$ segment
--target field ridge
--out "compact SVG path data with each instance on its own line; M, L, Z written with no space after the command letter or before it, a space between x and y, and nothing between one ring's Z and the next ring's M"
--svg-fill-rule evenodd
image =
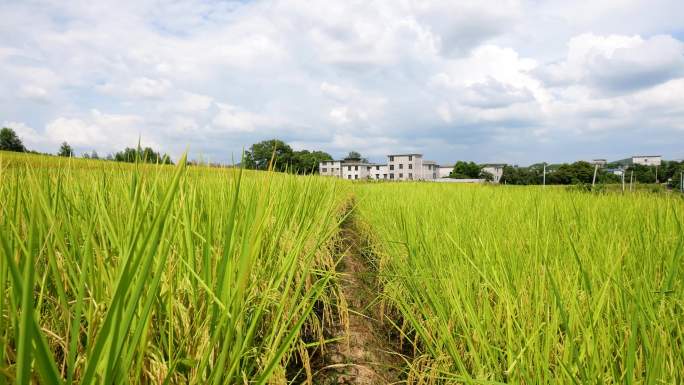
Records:
M352 212L340 228L341 248L342 254L338 269L342 303L337 324L332 326L330 332L341 340L328 347L323 359L323 366L314 377L314 384L349 384L374 385L395 383L399 381L400 368L404 363L386 337L386 326L379 320L380 314L378 297L380 292L374 270L364 254L363 238Z

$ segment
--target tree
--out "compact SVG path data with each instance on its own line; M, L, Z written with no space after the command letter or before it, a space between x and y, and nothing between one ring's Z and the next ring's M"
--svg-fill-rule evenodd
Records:
M320 162L334 159L329 154L322 151L313 151L305 150L295 151L283 141L278 139L270 139L252 145L249 150L244 153L243 165L248 169L267 170L271 164L275 171L284 171L301 174L310 174L318 172L318 167Z
M489 172L482 170L481 170L479 175L479 179L483 179L486 181L490 182L494 180L494 175Z
M668 172L670 175L667 180L669 186L675 189L681 189L681 177L684 170L684 161L680 162L673 161L669 163L668 168Z
M359 152L355 151L350 151L346 157L343 159L346 161L359 162L368 163L368 159L362 156Z
M499 183L514 185L530 185L541 184L541 175L535 167L521 167L505 165Z
M455 165L449 176L450 178L455 179L475 179L479 178L481 169L478 165L473 162L458 161Z
M322 151L314 151L302 150L300 151L294 151L292 159L292 171L301 174L307 174L318 173L319 162L331 160L333 159L330 154Z
M21 140L17 135L13 129L4 127L0 131L0 150L6 151L21 152L25 152L26 150Z
M583 183L588 184L592 183L595 166L585 161L579 161L571 164L562 164L552 173L548 175L547 180L549 184L562 184L566 185L571 184L578 184Z
M267 170L271 164L275 171L284 171L288 169L292 166L293 155L293 151L291 147L281 140L277 139L270 139L252 145L249 150L244 153L244 164L247 169Z
M649 166L634 164L628 167L626 171L627 175L631 176L633 171L634 180L639 183L656 183L656 166Z
M115 153L113 157L114 161L123 162L134 163L137 161L146 163L174 164L167 154L162 154L153 150L151 147L140 148L142 147L132 148L127 147L122 151ZM98 153L94 153L96 157Z
M361 161L362 157L360 153L356 151L350 151L346 157L345 156L344 160L352 160Z
M74 156L74 152L71 146L70 146L66 141L61 144L58 154L58 156L65 157L70 157Z

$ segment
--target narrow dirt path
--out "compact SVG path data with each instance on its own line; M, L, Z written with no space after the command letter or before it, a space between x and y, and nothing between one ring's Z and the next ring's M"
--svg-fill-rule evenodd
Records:
M374 271L370 268L362 252L362 241L356 229L353 215L342 225L342 249L346 251L339 266L341 291L347 306L347 320L343 315L331 334L342 338L337 343L327 347L324 359L324 366L314 377L314 384L322 385L333 384L353 384L370 385L391 384L400 382L399 378L400 368L403 361L399 355L393 353L392 345L388 340L386 327L379 321L380 311L377 299L379 295Z

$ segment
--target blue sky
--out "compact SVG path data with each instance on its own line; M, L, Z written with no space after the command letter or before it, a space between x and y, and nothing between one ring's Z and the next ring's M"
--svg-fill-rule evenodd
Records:
M188 147L192 156L223 162L238 157L242 149L259 140L279 137L297 148L322 149L337 157L354 149L377 161L389 152L418 152L445 164L459 159L520 164L598 158L619 159L636 153L661 154L670 159L684 158L684 1L403 1L261 1L249 2L180 0L94 1L6 1L0 2L0 124L14 128L30 148L53 153L65 139L80 152L96 150L102 155L141 142L177 156Z

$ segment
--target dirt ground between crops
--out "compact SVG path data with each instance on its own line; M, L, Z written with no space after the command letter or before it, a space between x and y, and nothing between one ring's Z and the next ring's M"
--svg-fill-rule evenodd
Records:
M380 307L377 300L378 292L374 272L369 266L361 250L362 243L352 217L343 226L341 231L343 247L346 251L338 268L340 275L342 293L347 303L348 311L348 321L341 320L335 327L332 334L344 338L326 349L323 366L314 377L314 384L324 385L333 384L351 384L372 385L400 383L399 375L403 360L394 350L389 340L387 327L378 320L380 316Z

